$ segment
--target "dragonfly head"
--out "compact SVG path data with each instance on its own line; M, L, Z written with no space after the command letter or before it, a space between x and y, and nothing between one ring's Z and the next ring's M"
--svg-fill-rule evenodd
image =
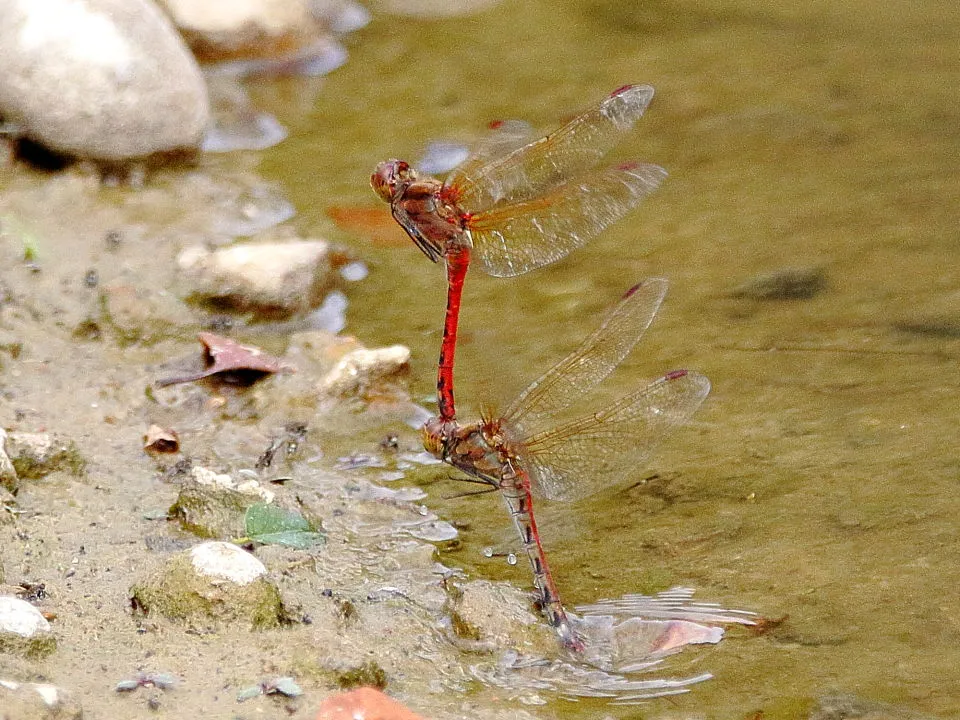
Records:
M437 416L428 420L421 429L421 435L423 444L426 451L437 458L441 460L445 459L446 453L446 448L449 437L449 432L448 423Z
M379 163L371 177L371 186L378 196L388 203L392 203L397 197L401 195L408 185L417 179L417 172L404 161L394 159Z

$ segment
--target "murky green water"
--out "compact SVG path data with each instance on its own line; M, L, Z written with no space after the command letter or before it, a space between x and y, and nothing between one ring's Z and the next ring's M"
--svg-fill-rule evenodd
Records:
M300 211L300 229L351 244L371 264L371 277L353 290L348 328L369 343L405 342L413 348L417 394L430 396L445 295L443 273L412 248L378 248L334 228L323 212L328 205L374 204L366 179L378 159L415 156L427 139L470 136L492 118L519 117L546 129L625 82L650 82L659 93L622 154L664 165L672 177L642 208L590 246L555 266L509 281L473 273L466 292L458 388L464 410L490 398L502 402L577 344L624 288L649 275L669 277L672 291L646 339L598 403L668 369L685 366L708 373L715 390L693 425L677 433L637 475L639 486L576 504L543 508L557 580L570 603L682 584L696 587L700 596L788 620L762 638L736 632L691 669L713 671L717 678L681 699L648 707L737 719L761 709L767 718L804 717L812 699L833 688L947 717L960 712L960 568L958 564L960 371L960 115L955 94L960 75L960 6L939 2L689 3L580 1L567 3L511 2L472 18L429 23L382 17L353 37L350 63L327 79L306 121L296 85L263 90L260 100L293 125L293 139L267 154L263 167L281 180ZM458 488L432 486L431 503L448 517L470 523L466 549L448 559L483 575L529 583L527 569L479 559L480 547L512 538L495 496L444 502L442 495ZM733 292L758 276L791 268L820 272L826 286L810 299L752 299ZM557 703L562 717L641 717L633 710Z

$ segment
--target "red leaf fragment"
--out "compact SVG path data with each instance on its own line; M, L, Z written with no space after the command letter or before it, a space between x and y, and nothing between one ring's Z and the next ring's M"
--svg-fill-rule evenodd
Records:
M159 380L155 384L162 386L194 381L220 374L229 374L229 379L242 384L249 384L265 375L281 372L293 372L295 368L266 353L260 348L241 344L228 338L207 332L198 333L198 338L203 346L204 354L202 359L205 365L204 369L181 376Z

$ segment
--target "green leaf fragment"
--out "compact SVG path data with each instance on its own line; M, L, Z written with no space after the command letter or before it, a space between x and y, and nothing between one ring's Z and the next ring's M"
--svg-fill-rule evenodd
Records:
M326 541L323 535L313 530L309 522L299 512L285 510L268 503L256 503L248 508L245 515L245 531L250 540L264 544L275 544L300 549L307 549Z

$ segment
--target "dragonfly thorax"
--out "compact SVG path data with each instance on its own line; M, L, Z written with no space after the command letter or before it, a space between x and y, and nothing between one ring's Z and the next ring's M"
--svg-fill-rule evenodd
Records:
M439 459L472 476L499 487L504 473L509 467L509 460L502 448L492 445L482 423L461 425L455 421L445 421L439 418L432 418L422 427L421 432L425 449Z

